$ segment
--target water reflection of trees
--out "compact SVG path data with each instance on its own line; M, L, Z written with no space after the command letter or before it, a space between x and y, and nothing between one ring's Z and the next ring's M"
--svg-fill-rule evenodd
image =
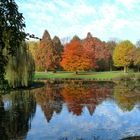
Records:
M36 106L35 100L33 99L33 95L28 91L23 91L25 92L16 91L18 92L13 92L10 94L2 96L1 94L0 99L0 139L5 139L3 140L10 139L23 139L26 137L27 133L31 126L31 120L35 114Z
M109 94L110 96L110 94L112 90L110 86L112 85L105 83L107 84L93 83L95 84L85 85L77 86L74 84L70 84L64 87L61 94L62 95L64 100L67 104L69 111L76 115L81 115L82 111L84 107L88 107L87 108L89 112L92 116L97 105L101 103Z
M139 90L136 88L135 87L134 83L128 83L130 84L122 83L118 83L114 88L114 96L117 103L120 108L124 111L131 111L137 103L138 107L140 104L139 105L140 101L140 90Z
M53 84L54 85L48 84L42 88L36 89L33 91L37 102L41 107L41 108L43 111L48 122L50 121L54 113L60 113L62 109L63 103L66 103L68 107L68 110L74 114L79 115L81 115L83 108L86 107L91 115L92 115L97 105L101 103L112 91L112 84L106 84L108 83L102 84L98 83L90 84L86 84L71 82L73 83L57 85Z
M41 107L45 115L48 122L50 121L54 113L60 113L62 109L63 102L67 103L68 111L71 112L76 115L81 115L82 112L85 107L88 109L90 115L93 115L97 105L107 98L109 94L110 97L110 93L114 91L114 98L119 107L124 111L131 111L137 103L137 107L139 107L140 106L139 101L140 103L140 92L134 87L138 85L136 84L128 84L124 83L116 84L115 87L110 83L104 82L106 83L98 83L82 84L82 82L69 82L71 83L64 84L58 85L52 84L48 84L44 87L39 89L35 89L35 96L36 100Z
M37 89L34 91L36 100L37 102L41 107L43 111L48 122L50 121L55 111L55 113L60 113L62 109L63 102L62 101L62 96L60 94L61 89L54 86L53 87L50 85L48 85L42 88Z
M131 136L126 138L120 139L123 140L140 140L140 136Z

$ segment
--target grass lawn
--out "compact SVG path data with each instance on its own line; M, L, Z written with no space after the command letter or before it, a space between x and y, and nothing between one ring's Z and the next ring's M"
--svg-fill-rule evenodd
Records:
M104 79L108 79L108 80L113 78L118 77L124 73L121 71L114 71L112 72L79 72L79 74L76 74L72 72L60 72L54 73L48 72L50 73L42 72L36 72L35 75L35 79L41 78L45 79L44 78L48 79L46 78L74 78L89 79L93 79L91 78L95 79L99 79L103 80Z

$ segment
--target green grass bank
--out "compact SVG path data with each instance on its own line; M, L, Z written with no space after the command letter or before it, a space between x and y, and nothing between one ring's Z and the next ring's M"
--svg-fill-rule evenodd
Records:
M115 78L119 77L124 74L123 73L122 71L113 71L111 72L80 72L77 74L73 72L58 72L54 73L50 72L36 72L35 75L34 79L36 80L40 79L39 80L56 79L78 79L89 80L87 79L96 80L111 80Z

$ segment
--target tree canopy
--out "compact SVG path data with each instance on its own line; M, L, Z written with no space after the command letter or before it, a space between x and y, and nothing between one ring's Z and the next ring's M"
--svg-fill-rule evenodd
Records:
M107 68L102 68L103 64L102 66L100 63L102 60L104 65L107 61L108 63L109 57L109 52L105 45L105 42L104 42L97 38L92 36L93 35L89 32L87 35L87 36L82 42L82 44L84 47L85 48L89 47L93 49L94 51L94 57L96 65L96 69L105 69ZM104 66L107 67L109 66Z
M63 51L63 47L61 43L59 38L56 35L52 40L50 36L50 35L46 29L45 31L36 52L35 61L36 59L36 68L38 71L51 70L55 70L59 68L60 68L60 66L61 56Z
M33 58L31 54L27 49L27 45L24 41L17 50L17 52L15 56L8 55L9 59L8 63L6 67L6 76L10 87L14 88L19 87L26 87L30 85L32 83L35 69L35 66Z
M80 41L76 40L72 40L70 43L65 46L63 56L62 54L62 59L61 64L64 69L64 70L73 71L88 70L94 67L95 64L94 63L93 58L94 54L93 49L91 52L91 48L89 51L89 48L85 49L81 44ZM90 55L89 53L90 51Z
M16 55L16 51L18 47L19 47L21 43L25 38L26 36L24 30L25 25L24 21L24 17L23 17L22 13L18 12L18 7L14 0L1 0L0 3L0 85L3 85L5 80L5 66L6 66L8 62L8 58L4 53L4 49L6 49L9 55L13 56Z
M116 47L113 54L114 65L118 67L124 67L124 72L127 72L128 67L132 62L132 56L131 58L132 51L134 47L134 46L130 41L126 40L121 42L116 46Z
M53 46L50 35L47 30L45 30L41 41L40 42L36 52L35 60L36 68L38 71L43 71L47 70L46 66L46 62L48 58L47 59L48 55L47 55L50 49L51 50L52 48L52 44ZM50 53L49 55L51 55Z
M134 48L132 52L132 57L134 65L138 67L138 71L139 71L140 65L140 48Z

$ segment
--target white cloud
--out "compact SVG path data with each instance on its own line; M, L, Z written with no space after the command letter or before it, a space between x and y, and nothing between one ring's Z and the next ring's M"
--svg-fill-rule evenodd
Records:
M129 32L130 29L132 33L133 32L139 28L140 28L140 17L139 19L140 8L138 5L139 0L113 0L110 3L92 4L88 1L78 0L73 1L55 0L46 1L42 0L38 1L33 0L29 2L25 1L27 2L18 3L20 9L23 13L25 17L28 32L31 32L37 34L37 36L41 37L45 29L46 29L50 32L51 36L57 35L61 37L62 38L68 36L72 36L76 34L80 36L82 38L86 36L87 32L91 32L93 35L105 40L109 39L111 37L115 37L124 38L130 37ZM137 32L137 36L140 36L140 33ZM134 40L134 35L132 37ZM127 34L126 31L123 30L127 30ZM131 38L127 38L130 39L131 41ZM135 40L138 39L137 37Z
M68 5L68 3L66 7L65 5L67 4L63 2L65 1L62 2L65 4L62 4L58 2L65 10L65 12L61 12L60 15L61 19L64 19L66 23L67 22L71 22L73 25L81 23L82 25L81 20L85 19L83 20L85 20L86 16L91 16L91 17L95 15L96 13L96 9L92 6L91 6L86 3L80 1L79 3L79 1L75 1L73 5Z
M115 32L119 32L120 33L124 27L128 24L129 24L127 20L123 19L116 19L114 22L113 27L112 25L112 30Z
M54 3L62 7L62 8L66 8L67 9L68 7L68 10L71 6L72 5L67 2L63 0L59 0L58 2L58 0L54 0Z
M139 1L140 0L116 0L116 1L124 6L130 10L134 8L135 6Z

